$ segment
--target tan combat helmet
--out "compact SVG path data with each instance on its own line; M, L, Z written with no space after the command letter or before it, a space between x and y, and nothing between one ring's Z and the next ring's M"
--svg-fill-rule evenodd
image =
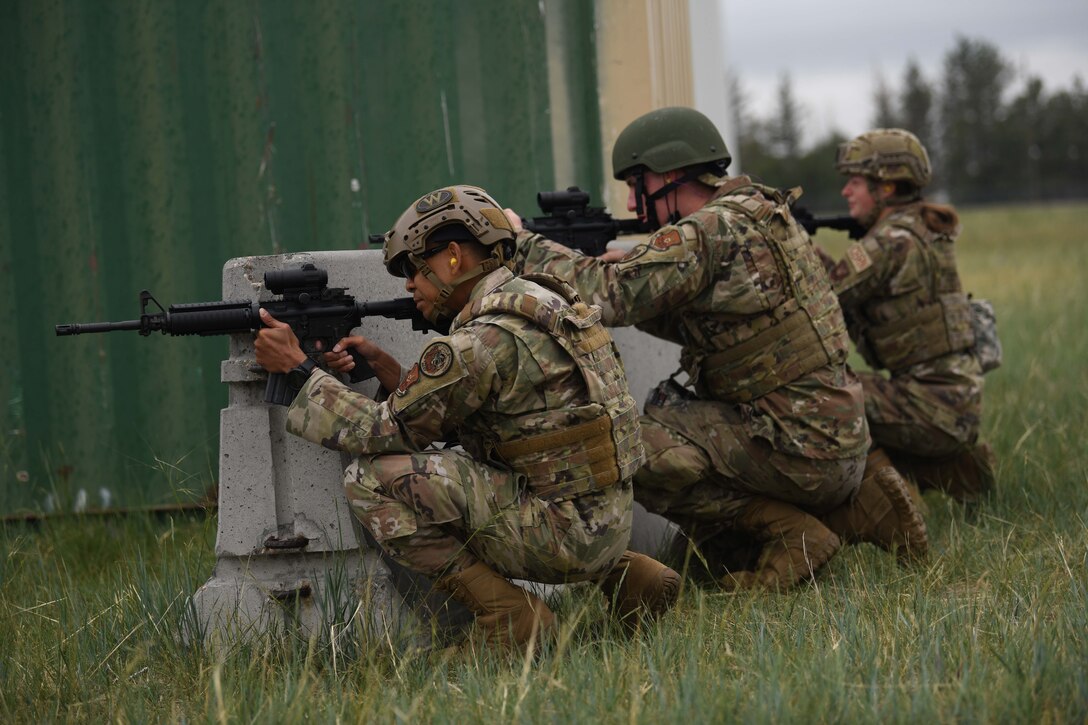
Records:
M835 167L843 175L860 175L880 181L907 181L919 190L931 181L931 167L927 152L917 137L911 132L901 129L874 129L840 145Z
M397 277L408 277L419 271L439 289L439 297L434 306L438 315L451 318L454 314L444 305L460 282L491 272L504 263L507 243L512 242L516 235L499 204L481 188L467 185L457 185L437 189L421 197L405 210L384 238L384 262L389 273ZM436 276L426 259L454 241L475 241L490 249L491 256L450 283L444 283Z

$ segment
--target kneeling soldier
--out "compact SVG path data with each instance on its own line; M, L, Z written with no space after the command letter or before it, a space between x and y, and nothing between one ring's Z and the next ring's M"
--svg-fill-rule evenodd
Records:
M953 245L961 227L954 208L924 200L921 193L932 177L928 154L916 136L902 129L875 129L841 145L835 168L847 178L842 193L854 218L867 230L865 237L851 246L841 261L825 260L856 346L876 372L858 373L865 391L866 413L874 444L887 452L874 451L924 488L938 488L963 501L975 500L994 488L994 456L991 447L979 438L984 371L976 355L971 306L960 281Z
M609 332L599 323L600 309L584 304L570 286L546 275L515 277L504 264L516 236L500 207L483 190L466 185L435 190L411 204L384 238L385 265L391 274L403 278L419 309L429 320L450 322L450 334L432 341L405 376L390 355L360 336L345 337L324 357L332 369L345 373L355 365L347 351L353 347L373 366L385 388L396 390L381 404L348 389L333 376L313 368L288 414L288 431L316 443L358 456L346 470L345 489L356 516L392 558L428 577L475 613L475 634L484 642L520 648L554 622L546 603L507 579L520 578L547 583L598 581L625 624L635 624L642 613L659 615L675 602L681 578L673 571L650 558L626 550L632 523L632 476L643 461L637 410ZM257 361L271 372L287 372L307 362L290 328L268 317L256 343ZM436 441L457 441L464 451L427 448Z
M836 553L843 542L867 541L897 552L903 562L926 555L925 526L899 476L863 477L869 443L861 384L846 364L849 339L840 307L810 239L792 216L789 205L796 196L726 173L731 158L720 134L709 118L692 108L675 107L654 110L632 121L618 136L612 153L614 176L629 186L628 208L657 231L623 257L586 258L536 235L519 240L517 270L544 271L569 280L587 300L601 305L606 326L635 325L647 333L681 344L680 363L689 380L687 388L667 380L649 399L641 422L647 462L635 477L636 499L651 511L671 519L704 548L718 548L732 535L754 539L762 548L754 568L733 572L721 581L726 588L785 589L807 579Z

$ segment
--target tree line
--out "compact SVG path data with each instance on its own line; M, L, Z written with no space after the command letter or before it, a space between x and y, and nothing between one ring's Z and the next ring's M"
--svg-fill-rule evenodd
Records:
M1014 89L1015 69L996 46L986 41L961 37L944 57L941 78L935 82L926 78L916 61L909 61L897 88L878 77L873 95L874 111L871 127L901 127L914 132L925 144L934 167L934 179L926 195L962 204L1083 198L1088 196L1088 93L1081 78L1075 78L1071 88L1049 91L1039 77L1029 74L1022 85ZM777 185L804 186L804 206L820 211L841 210L843 204L839 194L843 180L832 167L838 146L846 138L836 130L807 149L802 147L802 110L793 93L788 74L779 84L775 114L767 119L755 118L747 111L742 89L734 79L731 92L744 172Z

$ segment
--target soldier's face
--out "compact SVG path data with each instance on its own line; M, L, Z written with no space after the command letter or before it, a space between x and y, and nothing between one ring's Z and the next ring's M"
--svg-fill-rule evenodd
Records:
M434 312L434 303L438 298L440 290L423 272L417 269L414 274L406 278L405 283L406 291L412 295L418 309L426 318L431 319ZM448 248L442 250L425 261L442 283L449 283L452 279L449 261L452 257Z
M849 177L844 186L841 193L847 202L850 216L858 220L870 218L876 205L876 201L871 193L867 179L860 175L854 175Z
M646 170L643 174L644 192L647 198L662 188L668 182L663 175ZM629 190L627 208L629 212L635 212L638 207L636 177L632 175L627 177L626 182ZM668 219L670 212L665 196L652 202L656 205L657 217L659 221ZM639 217L644 222L649 219L645 205ZM644 205L649 202L643 199Z

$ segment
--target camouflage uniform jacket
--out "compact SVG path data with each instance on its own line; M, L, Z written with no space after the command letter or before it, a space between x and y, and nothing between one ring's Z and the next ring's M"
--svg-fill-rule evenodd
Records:
M899 390L910 391L911 402L930 415L932 421L951 433L958 433L964 419L977 420L983 373L976 357L970 350L973 341L966 299L957 271L953 246L960 227L953 208L919 201L893 209L870 229L864 238L849 246L845 257L830 268L832 283L842 306L850 333L862 356L876 369L892 368L893 381L900 381ZM929 321L920 318L924 311L933 311Z
M812 344L818 353L828 352L827 363L749 401L733 402L749 435L765 439L780 453L818 459L842 459L864 454L869 444L861 384L845 365L847 339L841 315L820 262L807 236L800 241L793 235L802 234L776 191L738 176L724 183L709 204L673 225L664 226L617 264L609 264L578 254L536 235L522 235L513 267L520 272L540 270L571 281L586 300L603 308L605 325L632 325L682 346L682 363L701 398L723 400L701 384L703 361L745 345L783 320L783 311L795 310L799 297L811 301L807 310L820 335ZM775 209L764 226L736 209L746 202ZM789 246L791 279L782 279L783 260L776 258ZM781 236L788 244L771 244L764 231ZM755 366L773 370L777 361L756 361ZM774 344L766 355L775 356Z
M600 312L582 305L573 307L560 294L532 282L515 278L504 266L482 278L452 325L449 336L433 339L387 401L378 403L345 387L331 375L314 372L288 412L288 431L324 446L358 455L419 451L436 440L457 441L478 461L525 473L530 487L546 498L564 498L630 478L642 462L642 448L638 434L637 405L630 396L610 335L595 319ZM595 421L602 421L613 439L594 451L582 450L591 436L542 451L540 445L524 445L527 440L544 440ZM540 319L577 320L590 332L599 331L596 360L575 359L586 338L575 331L566 338L542 328ZM500 310L520 300L538 308L537 320ZM614 481L594 486L594 474L601 472L601 452L607 450ZM577 317L575 308L590 314Z

